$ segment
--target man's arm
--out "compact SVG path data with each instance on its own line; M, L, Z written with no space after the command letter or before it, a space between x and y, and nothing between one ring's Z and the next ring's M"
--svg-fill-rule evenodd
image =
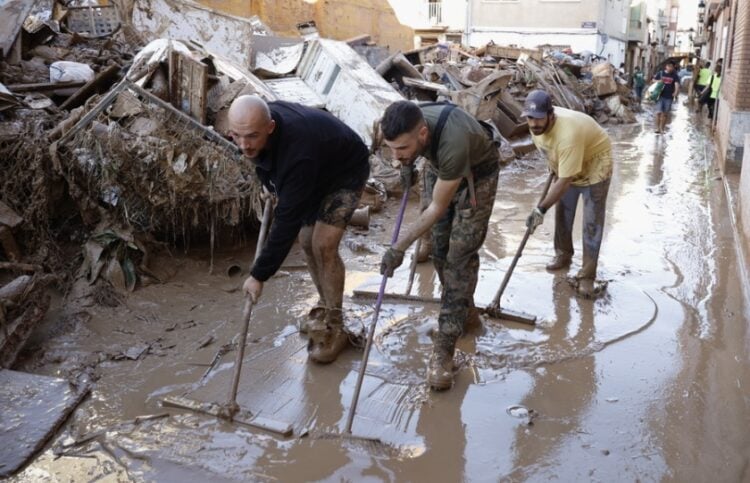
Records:
M258 247L261 251L251 270L251 276L262 283L276 273L291 249L302 225L302 218L310 210L309 201L315 187L315 183L318 178L317 163L311 160L304 159L296 162L287 175L279 184L280 188L278 203L274 211L274 220L264 247Z
M555 176L548 192L544 199L537 206L546 212L551 207L557 203L570 186L572 182L573 177L559 178Z
M406 251L412 243L420 237L434 225L443 215L450 204L461 182L462 178L454 180L446 180L438 179L434 186L431 204L420 215L415 222L411 224L405 235L396 242L392 248L402 251Z

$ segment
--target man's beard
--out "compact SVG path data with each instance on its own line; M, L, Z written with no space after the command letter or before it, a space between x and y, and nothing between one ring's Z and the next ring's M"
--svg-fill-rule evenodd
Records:
M539 128L530 128L531 132L535 135L541 135L547 130L549 126L550 120L548 117L543 127Z

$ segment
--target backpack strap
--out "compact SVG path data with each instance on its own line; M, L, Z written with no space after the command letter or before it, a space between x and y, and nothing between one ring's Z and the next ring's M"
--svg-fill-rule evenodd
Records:
M442 131L452 110L458 107L454 104L444 103L432 103L421 106L434 105L445 105L441 112L432 135L431 146L431 156L434 162L438 162L437 153Z
M433 105L444 105L437 122L431 140L431 157L436 163L438 160L437 155L441 134L444 127L450 114L457 106L457 105L449 103L437 103L430 103L419 105L422 107ZM471 206L475 208L477 205L473 174L470 169L466 177L468 186Z

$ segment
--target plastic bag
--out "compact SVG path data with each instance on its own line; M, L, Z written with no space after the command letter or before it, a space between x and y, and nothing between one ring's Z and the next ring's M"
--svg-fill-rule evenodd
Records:
M50 82L87 82L91 80L95 77L95 72L86 64L68 61L58 61L50 64ZM66 89L59 89L54 92L60 95L71 95L76 92L79 88L68 88Z
M657 81L648 88L646 97L652 102L657 102L664 88L664 83L661 81Z

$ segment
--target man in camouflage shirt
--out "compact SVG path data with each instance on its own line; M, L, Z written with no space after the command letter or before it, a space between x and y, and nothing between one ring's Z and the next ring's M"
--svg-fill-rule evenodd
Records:
M420 106L408 101L398 101L387 108L381 121L385 141L395 156L407 170L420 155L427 158L424 189L431 194L429 205L407 229L405 235L385 253L381 263L381 273L392 276L394 271L403 261L404 253L412 243L432 228L432 258L442 286L439 328L434 335L433 351L428 372L428 382L433 389L440 390L449 389L453 383L453 357L457 338L465 332L468 318L479 318L472 299L478 281L479 259L478 252L484 242L496 194L499 165L498 152L484 127L468 113L451 104L435 104Z

